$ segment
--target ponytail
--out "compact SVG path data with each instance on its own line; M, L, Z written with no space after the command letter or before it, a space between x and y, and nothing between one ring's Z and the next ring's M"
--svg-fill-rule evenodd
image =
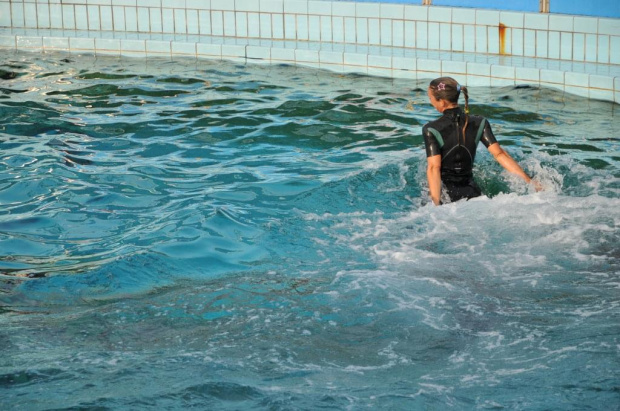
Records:
M465 107L464 111L465 115L465 122L462 130L463 140L465 137L465 132L467 128L468 124L469 116L469 101L468 90L466 86L460 86L460 91L463 93L465 101Z

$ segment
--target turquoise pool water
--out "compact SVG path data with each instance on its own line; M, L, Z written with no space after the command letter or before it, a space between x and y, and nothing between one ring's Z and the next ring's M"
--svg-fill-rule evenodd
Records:
M270 409L525 409L529 410L618 409L620 397L620 251L620 129L618 105L586 100L539 88L471 88L472 111L489 117L501 142L547 189L539 194L502 172L487 153L479 151L476 178L490 197L433 208L428 202L421 125L438 115L426 101L426 83L338 74L299 68L188 60L168 61L6 53L0 62L0 403L1 409Z

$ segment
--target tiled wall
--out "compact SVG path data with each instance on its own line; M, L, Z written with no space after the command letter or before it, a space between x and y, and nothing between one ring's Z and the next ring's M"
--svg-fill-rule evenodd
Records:
M270 61L287 61L337 69L349 67L373 74L430 76L440 73L472 76L471 81L486 83L529 81L548 84L591 97L615 100L620 90L614 83L620 75L620 19L447 7L398 4L317 0L0 0L0 46L30 49L51 49L137 56L184 54L200 57L243 58Z

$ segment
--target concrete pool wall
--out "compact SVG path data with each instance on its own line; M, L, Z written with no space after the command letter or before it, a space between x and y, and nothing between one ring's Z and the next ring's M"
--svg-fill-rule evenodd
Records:
M357 2L314 0L0 0L0 48L38 52L53 51L148 58L178 56L311 66L341 72L351 72L399 78L427 79L449 74L468 86L502 86L524 84L546 86L593 99L620 102L620 18L573 15L384 2Z

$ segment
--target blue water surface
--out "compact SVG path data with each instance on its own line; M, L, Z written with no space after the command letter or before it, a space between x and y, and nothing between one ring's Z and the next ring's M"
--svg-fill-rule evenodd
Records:
M435 207L429 203L421 126L438 115L426 100L426 81L400 80L338 74L307 68L189 60L147 60L53 54L5 53L0 59L0 371L0 409L48 410L105 409L332 410L383 409L421 410L450 409L597 410L620 409L620 127L618 105L579 98L553 90L530 87L470 88L472 112L488 117L500 142L546 189L538 193L503 170L481 146L474 175L487 197Z

